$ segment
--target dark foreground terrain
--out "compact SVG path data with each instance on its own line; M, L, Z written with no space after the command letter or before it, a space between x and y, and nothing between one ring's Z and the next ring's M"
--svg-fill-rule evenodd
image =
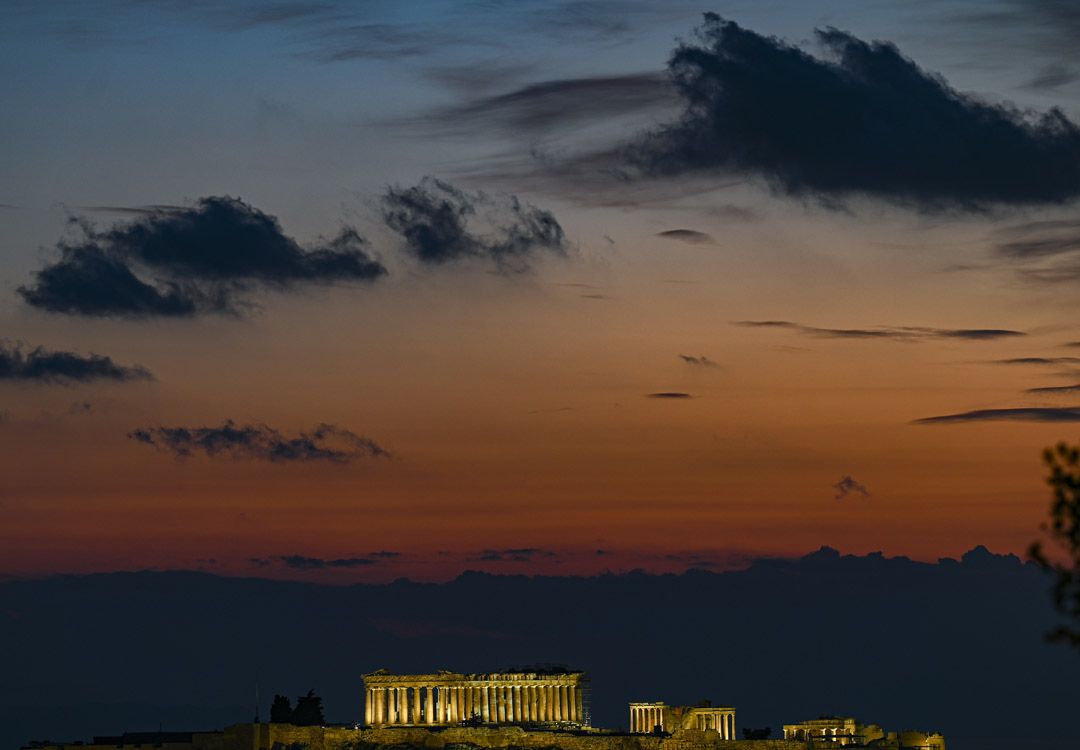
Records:
M0 748L13 748L30 739L77 739L137 730L213 728L253 719L256 683L261 691L263 719L273 693L297 695L313 687L324 697L328 721L351 722L362 717L360 674L382 667L401 672L484 671L541 662L568 664L591 673L593 724L625 726L628 700L692 703L704 698L738 707L740 727L771 727L828 713L856 716L892 728L923 728L945 732L951 750L1053 750L1073 746L1080 653L1044 643L1042 633L1052 622L1047 580L1030 565L977 548L960 560L926 564L899 558L841 556L828 548L796 561L759 561L744 571L657 576L635 573L588 578L497 576L470 572L447 584L396 583L339 587L187 573L119 573L0 583L1 692Z

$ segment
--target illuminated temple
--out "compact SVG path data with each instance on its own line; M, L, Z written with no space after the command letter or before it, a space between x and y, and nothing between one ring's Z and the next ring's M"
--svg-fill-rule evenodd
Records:
M735 726L735 709L731 707L716 707L705 705L681 707L669 706L663 702L632 702L630 706L630 733L671 733L677 730L692 729L715 732L724 740L736 739Z
M586 697L587 681L582 671L554 670L476 674L464 674L442 671L431 674L400 675L381 670L363 676L365 692L365 723L370 726L451 726L463 724L516 724L589 725Z
M92 742L58 743L47 741L31 742L24 750L301 750L399 750L416 747L425 750L742 750L946 750L942 734L911 731L887 732L875 724L865 724L852 718L824 716L813 720L783 725L783 736L770 739L771 728L743 729L743 739L736 736L735 707L702 701L694 706L669 705L663 701L629 703L629 729L591 727L589 682L584 672L557 667L533 666L488 673L461 673L441 671L428 674L395 674L383 669L363 675L363 722L299 724L279 721L244 723L206 732L145 732L95 737Z

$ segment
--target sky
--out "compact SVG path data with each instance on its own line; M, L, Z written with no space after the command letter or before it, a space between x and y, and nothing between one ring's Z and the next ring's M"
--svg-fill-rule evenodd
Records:
M984 544L997 552L1025 553L1048 509L1041 449L1075 437L1080 415L1080 328L1074 314L1080 274L1080 12L1066 0L691 3L606 1L219 3L105 0L100 2L4 3L0 18L0 331L0 573L8 578L111 570L170 569L330 581L448 580L463 571L593 574L606 570L732 569L760 556L797 556L822 546L934 560Z

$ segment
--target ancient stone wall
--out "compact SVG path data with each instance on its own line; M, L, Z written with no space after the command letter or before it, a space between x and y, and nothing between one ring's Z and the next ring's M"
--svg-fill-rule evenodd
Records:
M462 727L442 728L404 727L359 729L340 727L301 727L284 724L239 724L218 732L196 733L190 743L165 743L155 750L806 750L806 743L786 740L723 740L715 731L683 730L669 737L625 734L597 730L576 732L527 730L520 727ZM133 748L137 746L97 746L88 744L42 747L37 750L112 750Z
M225 750L404 750L409 747L427 750L805 750L805 743L781 740L722 740L716 732L692 730L681 731L670 737L593 732L559 732L526 730L519 727L490 727L432 729L418 728L385 728L363 729L307 727L292 727L288 725L270 725L269 744L258 748L246 747L229 748Z

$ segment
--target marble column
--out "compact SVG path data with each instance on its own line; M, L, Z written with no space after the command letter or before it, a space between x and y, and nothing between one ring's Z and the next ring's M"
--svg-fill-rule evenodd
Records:
M489 689L486 685L480 688L481 699L480 697L481 716L483 723L490 723L490 702Z

